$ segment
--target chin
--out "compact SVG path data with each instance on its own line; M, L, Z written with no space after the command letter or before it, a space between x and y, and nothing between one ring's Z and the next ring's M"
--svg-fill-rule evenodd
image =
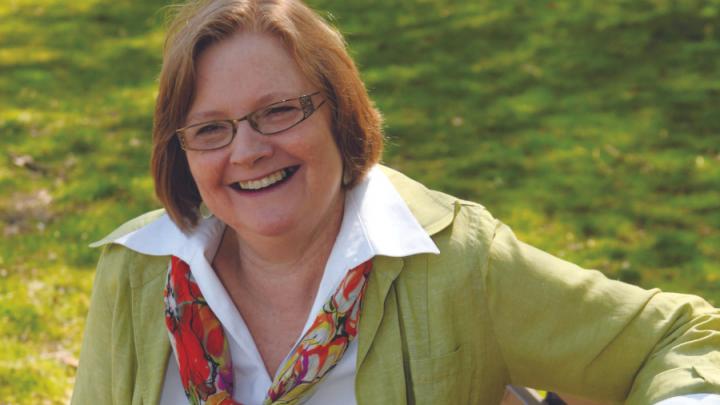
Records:
M243 223L235 225L231 225L233 229L241 235L244 234L253 234L265 237L276 237L286 235L293 229L293 221L285 221L277 220L275 221L269 221L253 224Z

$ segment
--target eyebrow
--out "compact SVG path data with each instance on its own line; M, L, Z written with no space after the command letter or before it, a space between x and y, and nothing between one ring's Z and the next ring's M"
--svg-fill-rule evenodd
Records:
M194 113L188 116L186 120L186 125L190 125L196 121L199 123L215 119L219 119L226 114L222 112L217 110L208 110L210 111L205 111Z
M306 93L299 94L294 96L287 92L272 92L264 95L255 101L253 109L246 112L245 114L247 114L274 103L300 96ZM200 123L211 120L230 118L225 111L217 110L208 110L193 113L187 116L185 125L192 125L195 123ZM231 117L235 119L240 117Z

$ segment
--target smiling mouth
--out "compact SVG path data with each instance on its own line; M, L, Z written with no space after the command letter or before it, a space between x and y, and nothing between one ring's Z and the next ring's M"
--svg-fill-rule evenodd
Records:
M242 181L233 183L229 186L237 191L250 192L255 192L264 190L282 184L292 177L299 168L299 166L292 166L277 171L267 176L260 179L247 181Z

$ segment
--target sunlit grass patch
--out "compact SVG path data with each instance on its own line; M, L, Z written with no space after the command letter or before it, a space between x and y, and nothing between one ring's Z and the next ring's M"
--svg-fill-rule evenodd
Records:
M0 264L0 330L13 332L3 334L0 338L0 395L5 403L39 403L50 400L54 403L66 403L77 364L77 352L80 344L76 334L82 323L89 299L85 292L90 288L92 272L72 270L57 262L59 257L46 257L41 266L23 265L13 271L6 267L8 263Z

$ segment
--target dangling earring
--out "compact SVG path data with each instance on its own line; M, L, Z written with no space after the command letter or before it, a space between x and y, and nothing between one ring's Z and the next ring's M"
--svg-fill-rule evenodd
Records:
M204 202L201 202L199 206L198 210L200 214L203 219L207 219L213 216L212 212L209 209Z

